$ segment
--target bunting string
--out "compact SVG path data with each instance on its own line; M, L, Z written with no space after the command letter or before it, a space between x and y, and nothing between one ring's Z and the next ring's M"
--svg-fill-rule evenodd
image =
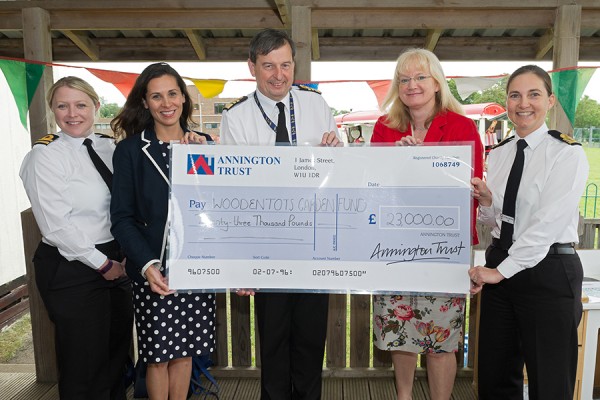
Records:
M6 79L16 103L21 122L27 130L27 114L31 100L39 83L45 67L60 67L85 69L103 81L113 85L126 97L131 90L139 74L54 63L4 57L0 57L0 68ZM548 71L552 78L554 93L573 126L575 119L575 111L582 95L594 72L600 67L594 66L588 67L570 67ZM508 74L491 76L449 76L445 78L454 80L460 97L464 100L473 93L485 90L497 84ZM255 81L251 79L235 79L231 80L215 79L203 79L192 77L182 77L194 84L203 97L208 98L216 97L223 92L225 86L228 82ZM306 82L301 80L295 83L311 85L315 89L320 84L358 82L365 82L373 92L380 107L391 85L391 80L323 80Z

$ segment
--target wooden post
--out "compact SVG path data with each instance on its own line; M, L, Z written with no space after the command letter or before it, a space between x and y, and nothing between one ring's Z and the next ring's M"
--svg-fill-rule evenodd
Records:
M312 54L311 49L312 34L311 21L311 11L310 7L292 6L292 37L296 45L295 70L295 79L301 81L311 81L311 58Z
M52 62L52 47L50 29L50 19L48 11L38 8L24 8L22 12L24 54L26 59L45 62ZM45 95L53 83L53 75L51 67L46 67L44 71L36 91L32 99L29 109L30 131L32 143L49 133L55 132L55 125L54 118L48 115L45 99Z
M371 295L365 295L353 294L351 298L350 341L350 367L355 368L359 367L364 368L369 368L369 351L371 347L372 341L370 333L371 321L370 317L371 305Z
M227 293L216 293L216 346L215 353L213 356L214 365L220 367L228 367L228 353L227 330Z
M577 66L578 63L579 53L581 22L581 5L561 5L557 9L554 31L553 62L553 69ZM572 136L574 129L558 101L557 102L550 114L551 126L562 132Z
M36 374L38 382L57 382L58 377L56 359L54 337L54 326L50 320L39 294L35 280L35 274L32 262L32 257L41 238L40 233L30 208L21 214L27 277L30 296L30 306L34 354L36 365ZM35 7L22 9L23 40L25 59L48 62L52 61L52 51L49 12L40 8ZM54 132L54 119L48 116L45 101L45 94L53 83L52 68L46 67L37 89L32 100L29 111L31 139L32 143L49 133Z
M251 344L250 331L253 327L250 327L250 301L249 297L242 297L235 295L230 296L231 308L231 332L232 336L231 340L232 364L233 367L250 367L252 362L251 355Z
M58 382L57 363L55 349L55 344L54 325L50 320L39 293L35 279L35 272L32 260L36 249L41 239L41 235L31 209L21 212L21 217L28 289L29 295L33 342L37 381L42 382L54 383Z
M328 323L326 345L326 364L327 368L342 368L346 367L346 332L347 320L346 316L347 304L347 294L330 294L329 297Z

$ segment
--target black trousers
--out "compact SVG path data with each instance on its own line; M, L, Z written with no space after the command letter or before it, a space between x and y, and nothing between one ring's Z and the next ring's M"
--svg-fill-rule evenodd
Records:
M115 281L107 281L97 272L77 261L69 262L60 255L57 249L44 243L40 243L34 256L34 263L36 274L36 282L50 318L55 323L56 348L59 373L59 392L61 400L122 400L126 399L124 376L132 335L133 311L130 279L125 277ZM121 260L118 246L115 241L97 247L111 259Z
M548 255L540 263L494 285L485 284L482 291L479 336L478 367L478 387L480 400L496 399L501 400L523 399L523 365L527 368L529 395L529 400L569 400L573 398L578 351L577 328L582 315L581 292L583 273L579 255ZM486 250L486 265L495 269L507 256L507 251L491 246Z
M312 400L321 398L321 380L326 335L329 294L293 293L257 293L255 297L260 344L261 370L261 400Z

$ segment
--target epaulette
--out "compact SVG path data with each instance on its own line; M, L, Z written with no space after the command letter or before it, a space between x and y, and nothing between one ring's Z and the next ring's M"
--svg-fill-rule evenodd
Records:
M59 135L53 134L48 134L34 142L33 146L34 145L38 145L39 144L43 145L47 145L56 140L59 138Z
M560 141L570 145L573 146L573 145L577 145L581 146L581 143L578 142L568 135L555 130L549 130L548 133L549 134Z
M247 96L243 96L233 101L226 106L225 105L224 110L229 110L235 106L247 100L248 98Z
M508 143L513 140L514 140L515 136L510 136L492 147L492 150L499 147L504 145L504 144Z
M114 139L114 137L110 135L99 133L94 133L101 138Z
M309 86L303 85L297 85L298 89L304 91L308 91L313 92L318 94L322 94L321 93L320 91Z

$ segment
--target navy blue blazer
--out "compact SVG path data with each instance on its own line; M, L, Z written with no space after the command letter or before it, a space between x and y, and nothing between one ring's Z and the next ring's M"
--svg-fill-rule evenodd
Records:
M169 175L167 165L153 129L147 129L141 133L127 138L117 144L113 157L114 170L111 209L112 234L125 252L127 274L131 279L143 284L146 280L141 274L141 269L150 261L154 259L164 260L163 256L166 244L169 189ZM197 132L210 140L210 136Z

